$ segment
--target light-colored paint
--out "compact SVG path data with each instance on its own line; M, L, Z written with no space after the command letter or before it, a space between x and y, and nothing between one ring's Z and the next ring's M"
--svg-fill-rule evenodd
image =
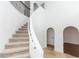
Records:
M45 35L43 32L45 32L44 28L43 30L42 28L44 27L45 27L42 21L43 21L44 16L43 15L45 14L41 14L45 11L40 7L31 15L30 19L32 19L32 25L34 29L35 33L36 34L41 45L43 48L45 45L45 43L44 38L45 40L44 36L48 34L46 34L47 33L47 29L46 31ZM43 27L41 28L39 27ZM40 11L40 12L39 13L39 11ZM37 19L37 20L36 21L36 19ZM38 26L38 27L37 28L37 26ZM39 33L39 34L38 35L38 33Z
M30 57L33 58L43 58L44 53L42 48L36 35L32 25L34 25L32 23L32 19L30 19L30 27L29 31L30 29L29 34L30 38L29 42L30 44L29 45Z
M12 36L13 33L14 35L15 31L17 31L19 27L23 25L23 24L27 22L28 17L25 16L19 12L16 8L12 6L10 2L0 2L0 51L2 51L4 49L5 45Z
M46 33L47 29L51 27L52 28L55 30L55 39L54 43L55 47L55 51L63 52L63 34L64 28L68 27L69 26L73 26L77 28L79 31L79 2L77 1L46 1L45 4L45 9L41 8L41 7L37 10L36 10L34 14L33 13L31 17L33 21L33 26L36 34L42 47L43 48L48 46L46 46L47 44L47 38L45 37L47 37Z

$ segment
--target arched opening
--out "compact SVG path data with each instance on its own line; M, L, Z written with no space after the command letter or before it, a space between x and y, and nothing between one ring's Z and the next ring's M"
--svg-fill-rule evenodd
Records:
M79 34L77 28L70 26L65 28L63 33L64 45L64 52L77 57L79 56Z
M54 42L55 36L54 29L50 28L48 28L47 31L47 47L53 49L54 51Z

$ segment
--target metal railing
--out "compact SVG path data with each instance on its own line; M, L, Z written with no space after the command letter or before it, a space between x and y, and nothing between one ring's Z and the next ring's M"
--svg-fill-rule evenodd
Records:
M20 3L26 7L26 8L30 10L30 8L21 1L19 1Z

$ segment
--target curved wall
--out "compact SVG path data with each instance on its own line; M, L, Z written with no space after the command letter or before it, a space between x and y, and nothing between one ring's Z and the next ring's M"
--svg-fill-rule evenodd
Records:
M11 37L13 33L14 34L18 29L18 28L28 21L28 17L25 16L18 11L17 10L17 9L12 6L10 2L0 2L0 51L2 51L4 49L5 45Z
M44 27L43 29L44 25L43 23L44 17L44 11L42 7L40 7L35 11L34 12L31 16L30 19L32 20L32 24L37 37L42 47L44 47L45 43L44 38L45 40L44 35L45 35L43 31L44 31ZM47 32L47 31L46 30L46 32Z

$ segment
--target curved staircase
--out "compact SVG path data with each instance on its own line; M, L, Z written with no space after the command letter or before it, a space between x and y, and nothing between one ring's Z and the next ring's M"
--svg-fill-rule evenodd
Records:
M16 32L10 40L9 38L9 44L8 42L5 46L4 52L3 50L0 54L0 58L29 58L30 57L29 52L29 36L28 31L27 24L23 24L25 25L20 28L19 28L18 32L17 30Z

